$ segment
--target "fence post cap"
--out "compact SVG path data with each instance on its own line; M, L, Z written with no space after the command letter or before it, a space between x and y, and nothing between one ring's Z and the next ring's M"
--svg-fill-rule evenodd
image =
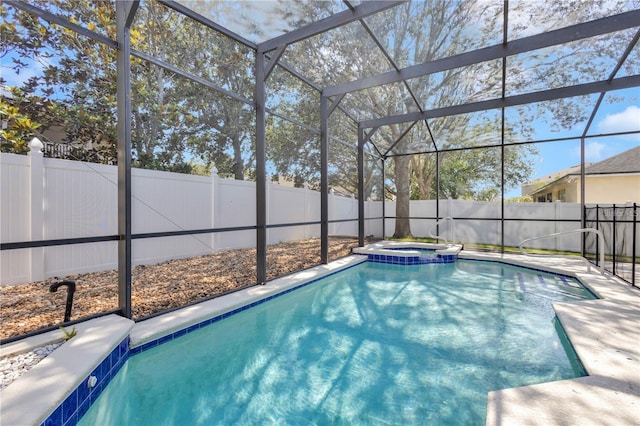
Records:
M218 172L218 170L215 166L214 164L211 168L211 172L210 170L211 176L217 176Z
M29 143L29 147L31 152L41 152L44 147L43 143L36 137L34 137Z

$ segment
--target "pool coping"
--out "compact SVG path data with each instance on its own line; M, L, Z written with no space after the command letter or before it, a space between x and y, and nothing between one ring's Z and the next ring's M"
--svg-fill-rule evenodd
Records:
M40 425L55 411L59 410L62 419L62 405L71 393L78 389L82 389L89 393L89 387L84 385L85 380L103 363L105 358L126 339L134 325L134 321L112 314L75 324L77 334L0 392L0 423L4 425ZM30 348L35 342L40 343L48 337L60 341L60 332L56 331L25 339L21 348Z
M462 250L463 246L459 244L441 244L401 241L394 241L384 240L369 244L364 247L357 247L352 249L353 253L358 254L364 254L368 255L373 254L389 255L406 257L419 256L420 254L419 249L430 249L434 250L436 254L443 255L456 255Z
M574 349L589 375L581 378L490 392L487 399L487 425L518 424L573 424L605 419L610 423L640 423L640 350L635 348L639 335L637 327L640 308L640 293L618 280L592 272L587 274L584 261L570 259L461 251L458 258L506 263L576 277L601 299L595 300L553 304L557 316ZM178 331L206 320L307 284L329 275L367 261L367 256L352 255L333 262L273 280L264 285L248 288L137 323L116 315L108 315L77 324L78 335L63 345L0 393L0 421L4 424L40 424L62 409L62 404L71 393L83 388L84 381L102 365L127 339L130 349L140 348L149 342L160 341ZM23 351L30 346L61 340L60 331L55 331L16 342L13 347ZM2 347L2 354L6 354L7 347Z

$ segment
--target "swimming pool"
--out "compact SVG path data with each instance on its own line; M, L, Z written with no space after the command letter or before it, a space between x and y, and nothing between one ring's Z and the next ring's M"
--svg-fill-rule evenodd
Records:
M366 262L131 357L84 416L79 424L245 424L250 423L323 424L327 423L474 424L484 423L488 391L576 377L583 374L556 331L551 302L594 298L576 279L497 263L459 260L455 263L405 266Z

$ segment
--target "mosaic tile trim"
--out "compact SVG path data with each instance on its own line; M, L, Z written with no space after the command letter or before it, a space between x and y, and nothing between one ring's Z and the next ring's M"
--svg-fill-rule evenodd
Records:
M384 250L399 251L403 251L405 252L409 250L412 251L418 251L422 253L428 253L435 254L435 253L437 249L435 248L410 247L384 247Z
M42 426L75 426L87 411L92 403L96 400L111 380L117 373L127 360L129 355L129 338L128 336L117 345L113 350L67 398L54 411L42 424ZM94 387L89 388L88 381L91 376L95 376L97 381Z
M404 265L413 265L439 263L439 264L446 263L454 263L457 259L457 255L437 255L437 257L404 256L399 256L375 254L368 254L368 261L375 263L386 263Z

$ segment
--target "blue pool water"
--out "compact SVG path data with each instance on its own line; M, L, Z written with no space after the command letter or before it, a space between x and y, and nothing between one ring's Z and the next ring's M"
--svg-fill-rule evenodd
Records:
M421 253L422 254L435 254L436 250L436 249L429 248L413 247L389 247L385 249L387 250L398 251L417 251Z
M488 391L576 377L582 374L567 354L554 326L553 301L572 301L594 297L574 279L494 263L459 260L455 263L406 266L375 263L364 263L131 357L79 423L85 425L338 424L484 424Z

